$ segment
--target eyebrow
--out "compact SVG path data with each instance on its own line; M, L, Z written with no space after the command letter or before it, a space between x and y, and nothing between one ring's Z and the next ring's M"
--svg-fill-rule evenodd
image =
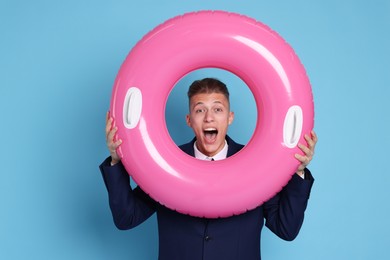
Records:
M221 101L217 100L212 102L214 103L212 104L222 104L223 106L223 103ZM195 105L194 103L194 107L198 105L204 105L204 102L199 101L199 103L198 101Z

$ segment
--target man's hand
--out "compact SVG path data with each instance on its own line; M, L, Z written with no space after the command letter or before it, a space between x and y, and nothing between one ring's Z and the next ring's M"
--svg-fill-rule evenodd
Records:
M107 112L106 119L106 126L105 130L106 134L106 142L111 158L111 164L113 165L119 162L120 161L120 157L118 155L116 151L119 146L121 145L122 141L121 139L114 141L114 138L117 131L117 127L113 127L113 120L110 116L109 112Z
M306 134L305 135L304 137L307 143L307 145L306 145L299 143L298 146L302 151L305 155L295 154L295 158L301 163L298 168L296 173L300 176L302 177L304 173L304 169L306 168L313 158L314 154L315 146L318 140L316 133L313 131L311 131L310 135Z

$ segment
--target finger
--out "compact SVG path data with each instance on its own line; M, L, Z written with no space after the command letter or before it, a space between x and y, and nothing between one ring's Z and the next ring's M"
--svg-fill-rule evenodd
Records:
M310 133L310 137L308 134L308 137L311 141L313 144L314 147L316 143L317 143L318 139L318 138L315 132L314 131L313 129Z
M308 145L308 147L313 153L314 151L314 149L316 144L316 140L310 136L306 134L304 137Z
M107 124L108 124L111 117L110 118L110 113L108 110L106 113L106 127L107 129Z
M114 138L117 131L117 127L114 127L110 130L109 131L107 137L107 143L110 144L114 143Z
M117 148L121 145L121 140L118 140L114 142L110 142L108 145L108 146L110 153L115 153Z
M109 149L111 156L111 157L116 158L118 158L117 150L120 145L122 144L122 140L119 140L114 143L112 143L111 147Z
M120 139L116 141L113 145L113 149L115 150L122 144L122 140Z
M299 154L295 154L295 158L300 162L302 167L306 167L310 162L310 159L306 156L301 155Z
M317 134L316 134L314 130L311 131L312 139L314 142L314 144L316 144L318 140Z
M314 145L314 141L312 140L311 135L310 137L307 133L306 135L305 133L304 138L306 141L308 145L308 147L312 147Z
M107 139L110 132L112 129L112 123L113 121L111 117L107 118L105 131L106 133L106 137Z
M299 142L298 146L305 155L306 156L310 158L311 158L314 152L313 151L313 150L306 146L300 143Z

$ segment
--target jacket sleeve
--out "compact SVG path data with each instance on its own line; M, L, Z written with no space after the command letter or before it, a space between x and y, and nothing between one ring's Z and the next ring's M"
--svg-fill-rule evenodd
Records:
M150 217L156 210L156 202L152 199L138 186L133 190L130 185L130 178L122 163L120 162L113 166L110 165L111 158L109 156L99 167L106 187L108 192L109 203L114 222L117 228L123 230L132 228L140 224Z
M263 205L264 212L264 216L266 220L266 225L271 231L284 240L291 241L295 239L299 232L304 219L304 213L306 209L311 190L314 180L309 170L305 168L305 179L303 179L296 174L294 174L288 184L277 194Z

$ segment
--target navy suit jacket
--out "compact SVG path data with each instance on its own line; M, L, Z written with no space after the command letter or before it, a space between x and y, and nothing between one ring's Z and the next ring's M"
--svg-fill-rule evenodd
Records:
M107 159L99 166L109 195L109 203L115 225L120 229L130 229L140 224L153 214L157 212L159 240L159 260L196 260L205 259L244 260L260 259L260 237L265 218L267 227L280 238L290 241L296 237L301 227L311 188L314 181L309 171L305 168L305 180L294 174L289 183L274 197L259 207L236 216L214 219L200 218L182 214L167 208L150 198L140 187L131 188L129 176L121 163L110 166L111 157ZM228 148L228 157L239 151L243 146L236 143L227 136ZM193 141L179 147L189 155L194 156Z

